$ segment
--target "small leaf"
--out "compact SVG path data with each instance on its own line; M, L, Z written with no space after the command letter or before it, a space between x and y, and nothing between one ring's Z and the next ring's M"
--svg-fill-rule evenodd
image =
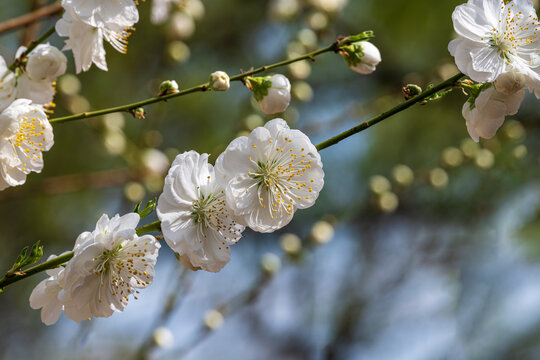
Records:
M43 253L43 248L44 247L40 246L40 241L37 241L32 247L29 254L27 258L20 262L18 267L19 269L25 266L28 266L33 264L37 262L42 257Z
M29 247L27 246L25 247L24 247L18 256L15 262L14 266L19 264L26 258L28 250Z
M149 215L155 210L157 203L157 198L153 198L155 199L150 200L142 210L141 211L139 206L139 210L137 213L140 215L141 219Z
M135 213L140 214L140 208L142 201L139 201L139 202L136 206L133 211Z

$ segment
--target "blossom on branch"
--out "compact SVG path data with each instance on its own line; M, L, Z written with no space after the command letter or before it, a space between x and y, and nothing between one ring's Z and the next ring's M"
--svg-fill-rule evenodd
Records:
M320 155L307 136L298 130L290 129L284 120L279 118L269 121L265 126L254 129L248 137L240 137L231 142L227 148L216 160L216 173L225 190L227 203L242 224L260 232L272 232L288 224L296 210L308 208L314 204L324 184L324 175Z
M230 87L230 79L227 73L226 73L222 71L215 71L217 72L213 72L210 76L209 83L211 89L215 91L225 91L229 89Z
M57 322L63 310L63 302L60 296L63 294L64 274L64 267L59 267L54 269L46 270L47 275L50 277L42 281L33 289L29 299L30 305L32 309L41 309L41 319L44 324L51 325ZM52 255L46 260L48 261L52 260L58 256Z
M127 50L127 41L133 26L138 20L138 12L133 0L120 1L100 0L87 1L83 0L63 0L62 5L66 11L63 16L56 24L56 30L59 35L68 38L63 50L71 49L74 56L77 73L88 70L93 63L99 68L106 71L107 67L105 56L105 50L103 46L103 39L110 43L116 50L125 54Z
M27 55L26 65L22 67L17 73L16 90L16 98L23 98L31 100L33 103L46 106L52 102L55 94L55 89L54 84L59 76L65 73L67 65L67 59L62 52L55 47L48 44L40 44ZM20 47L17 51L16 58L20 57L26 49L26 47Z
M110 219L105 214L99 219L93 232L84 232L77 238L73 257L68 263L65 269L65 281L63 291L64 311L67 317L78 322L92 317L109 317L116 311L122 311L128 304L129 296L133 295L136 300L138 290L149 286L152 282L160 244L152 235L137 236L135 228L141 218L135 213L130 213L121 217L117 215Z
M537 34L540 25L534 8L531 2L527 0L516 0L506 3L502 0L469 0L466 4L460 5L454 11L452 17L455 31L461 36L451 41L448 46L449 51L454 57L459 70L476 82L494 82L500 75L513 70L527 76L536 82L540 82L540 57L537 52L540 47L540 39Z
M258 103L261 111L267 114L274 114L284 112L289 105L291 96L290 94L291 86L288 78L280 74L276 74L276 75L264 77L248 77L246 80L246 84L249 89L253 91L253 96Z
M366 41L360 41L341 48L340 50L348 66L354 71L360 74L369 74L375 71L377 66L382 60L380 52L376 46L370 42Z
M524 89L519 89L511 93L506 94L498 91L495 86L491 86L486 90L482 91L473 102L472 98L463 105L462 114L466 120L466 124L469 134L474 141L478 142L480 137L488 139L493 137L504 121L506 115L512 115L516 114L525 95Z
M40 44L30 52L27 56L28 59L25 68L28 77L34 81L42 81L55 82L57 78L65 73L67 65L67 59L63 53L55 47L47 43L45 44ZM20 47L17 52L16 58L17 57L26 50L26 47Z
M15 74L11 71L9 69L3 57L0 56L0 112L7 108L15 99L16 93L16 83Z
M230 260L230 246L239 240L244 227L236 222L233 213L229 208L225 198L224 190L218 182L212 165L208 163L208 154L201 155L194 151L189 151L177 156L172 165L166 178L163 192L159 198L156 211L161 223L162 231L166 242L178 255L180 260L189 268L217 272L223 268Z
M10 186L15 186L23 184L26 180L26 176L31 172L41 172L43 165L43 159L42 152L47 151L51 148L54 142L52 128L41 106L32 104L31 100L25 99L17 99L6 108L0 115L0 191Z

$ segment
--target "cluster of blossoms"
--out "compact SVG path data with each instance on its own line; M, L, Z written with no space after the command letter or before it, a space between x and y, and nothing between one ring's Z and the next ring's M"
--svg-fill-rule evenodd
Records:
M471 98L464 104L462 112L471 138L478 142L480 137L491 138L503 123L506 115L513 115L517 112L524 97L526 87L540 99L540 38L537 34L540 27L537 15L532 3L527 0L515 0L508 2L501 0L469 0L468 3L458 6L452 16L455 30L460 37L451 41L448 48L459 69L477 84L464 84L470 91Z
M136 300L140 289L147 287L152 282L160 244L153 235L137 236L135 228L139 221L139 214L131 213L121 217L117 215L110 219L105 214L99 219L93 232L84 232L77 238L74 248L74 256L65 266L47 271L49 277L38 284L34 289L30 297L30 306L35 309L42 308L41 317L44 324L51 325L57 321L63 310L67 317L77 322L96 317L110 317L114 312L123 311L132 295Z
M41 44L25 55L26 48L22 47L18 49L16 56L20 65L12 72L8 67L4 59L0 57L0 191L8 187L23 184L30 172L40 172L43 167L43 152L49 150L53 144L53 132L44 109L55 105L52 102L55 91L54 86L57 78L66 72L67 58L56 48L48 44Z
M61 36L66 37L64 50L71 49L74 57L77 73L89 70L93 62L99 68L106 71L107 66L103 44L103 39L110 43L116 50L123 53L127 51L127 41L134 24L138 22L139 16L135 2L131 0L114 1L106 0L62 0L62 6L65 11L62 18L56 24L56 32Z
M239 241L246 226L258 232L273 232L290 223L296 210L308 208L314 204L324 184L324 175L320 155L307 136L298 130L290 129L285 121L278 118L270 121L263 127L256 128L249 136L236 138L217 159L215 167L208 163L208 155L190 151L177 156L169 171L156 208L164 239L185 266L193 270L219 271L230 261L230 246ZM99 220L94 231L81 233L75 243L72 257L64 267L46 271L50 277L37 284L30 297L31 308L41 309L41 320L48 325L55 323L63 311L68 318L78 322L94 317L108 317L126 307L131 296L137 299L136 294L152 282L160 244L152 235L137 236L136 228L141 217L136 212L121 216L117 215L111 219L105 214Z
M272 232L281 228L290 222L296 210L308 208L314 204L324 183L324 175L320 156L308 137L298 130L290 129L285 121L279 118L269 121L265 126L254 129L248 137L243 136L235 139L217 159L215 167L208 163L208 155L190 151L177 156L165 180L164 190L158 201L157 211L165 241L178 255L183 264L190 268L217 272L227 264L230 258L230 246L239 241L246 226L257 232Z

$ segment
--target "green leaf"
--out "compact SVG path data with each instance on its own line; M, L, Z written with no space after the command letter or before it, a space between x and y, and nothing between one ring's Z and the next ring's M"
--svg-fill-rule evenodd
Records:
M14 266L19 264L26 258L29 247L27 246L25 246L20 253L17 258L15 262Z
M141 202L138 203L134 210L135 213L139 214L141 219L149 215L155 210L157 203L157 198L151 199L153 200L148 201L144 208L141 210L140 208Z

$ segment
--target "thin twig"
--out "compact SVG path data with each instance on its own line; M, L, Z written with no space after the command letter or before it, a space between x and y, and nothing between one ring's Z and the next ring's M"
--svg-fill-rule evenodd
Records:
M19 28L36 22L45 17L56 15L62 11L62 7L59 2L41 8L32 12L13 19L8 20L4 22L0 23L0 34L10 31L15 30Z
M62 117L50 119L49 122L53 124L89 118L116 112L129 112L140 107L197 92L204 92L210 90L209 83L205 83L175 93L151 98L137 102L120 106ZM357 41L366 40L374 35L369 31L363 33L338 40L328 46L306 54L295 58L260 67L250 71L241 73L230 77L230 81L242 81L249 76L260 73L296 62L308 59L313 59L317 56L327 52L336 52L342 47Z
M400 104L385 112L348 130L316 145L317 150L322 150L328 147L336 144L342 140L366 129L389 117L398 113L406 109L443 90L454 87L459 80L464 77L464 74L459 73L428 90L413 98Z

